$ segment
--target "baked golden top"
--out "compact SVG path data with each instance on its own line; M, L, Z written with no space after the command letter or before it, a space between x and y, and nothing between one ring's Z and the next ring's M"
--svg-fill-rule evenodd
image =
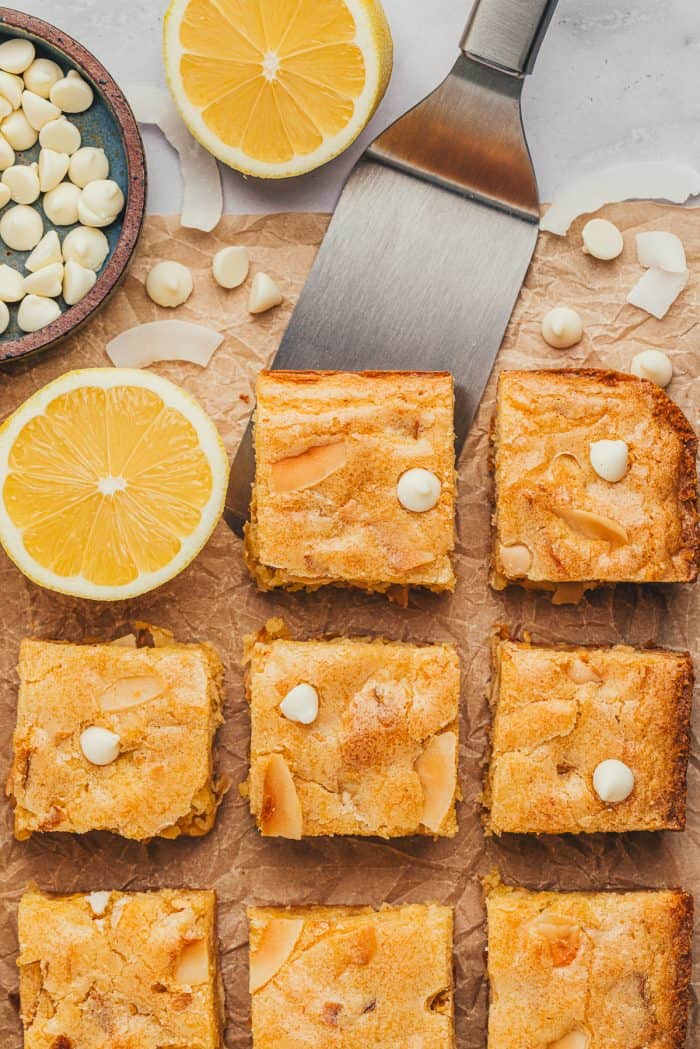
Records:
M252 720L249 788L251 808L263 833L291 837L331 834L377 835L387 837L415 834L453 835L457 828L454 802L457 797L459 662L452 645L417 645L364 640L344 639L299 642L264 636L250 647L247 684ZM318 715L311 724L302 724L284 716L279 705L298 684L310 684L318 693Z
M215 895L212 891L164 891L148 893L97 892L86 896L49 897L32 890L23 896L18 910L19 938L20 1003L25 1032L24 1049L161 1049L165 1046L196 1046L200 1049L220 1049L220 1002L215 925Z
M568 1036L561 1046L569 1049L681 1049L685 1045L693 908L691 896L675 891L577 893L535 892L499 886L487 894L488 936L488 970L491 992L487 1049L551 1049Z
M450 556L454 543L455 482L452 378L448 373L392 372L346 373L265 371L258 378L255 423L256 476L247 536L247 560L261 587L290 586L312 587L332 583L345 583L374 590L385 590L391 585L411 585L452 590L454 579ZM422 513L405 510L397 498L397 481L406 470L423 467L437 475L443 487L435 508Z
M685 416L663 391L650 382L614 371L586 370L506 371L499 378L494 436L496 487L494 585L501 586L512 580L530 583L692 581L697 577L699 542L697 506L696 438ZM623 440L629 447L629 467L621 480L614 483L601 479L590 464L590 444L602 440Z
M490 809L486 825L494 832L575 833L579 832L680 829L685 825L686 777L689 751L693 672L689 654L658 650L637 650L622 645L610 648L547 648L505 640L496 643L493 678L494 724L492 734L492 750L485 800ZM634 789L626 800L610 805L601 801L593 787L593 773L598 764L610 758L624 762L634 774Z
M366 908L323 907L304 909L249 908L253 1043L254 1049L369 1049L393 1049L422 1046L426 1049L451 1049L454 1045L453 1017L452 936L453 917L450 907L410 905L376 911Z
M21 839L36 831L66 831L80 833L95 829L109 830L134 839L206 833L213 824L219 799L213 771L212 742L221 717L223 671L219 658L210 646L168 644L164 647L131 648L107 644L69 644L28 639L21 643L19 666L20 683L13 761L7 791L15 800L15 834ZM113 763L99 767L86 759L79 744L82 732L92 725L120 735L120 754Z

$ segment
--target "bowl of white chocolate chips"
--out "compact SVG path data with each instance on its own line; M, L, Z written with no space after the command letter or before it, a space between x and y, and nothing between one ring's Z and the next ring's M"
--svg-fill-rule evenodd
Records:
M0 22L0 364L43 349L72 333L102 305L122 278L137 242L144 216L146 183L144 151L137 124L123 94L99 61L76 41L58 29L32 16L4 9Z

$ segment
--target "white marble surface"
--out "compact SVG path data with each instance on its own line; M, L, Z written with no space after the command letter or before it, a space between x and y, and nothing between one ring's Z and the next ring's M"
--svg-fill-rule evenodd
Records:
M700 165L700 3L693 0L561 0L534 72L524 90L524 117L543 199L549 199L554 189L574 173L627 159L674 159ZM342 157L309 176L277 183L243 180L237 173L224 169L226 211L242 213L282 210L330 210L354 158L368 141L439 82L451 66L471 0L384 0L396 44L395 72L385 99L359 143ZM26 0L20 8L54 23L78 38L97 55L126 90L134 83L162 84L161 21L165 1L123 0ZM179 210L181 189L177 158L154 128L143 129L149 160L149 211L169 214Z

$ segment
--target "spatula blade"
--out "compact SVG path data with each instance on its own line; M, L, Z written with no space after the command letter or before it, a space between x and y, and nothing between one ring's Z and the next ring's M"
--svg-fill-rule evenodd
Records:
M274 362L274 368L346 370L449 370L455 377L457 442L460 449L475 414L538 239L536 224L365 157L359 162L347 182ZM226 520L239 535L247 515L254 460L249 427L234 464L225 513Z

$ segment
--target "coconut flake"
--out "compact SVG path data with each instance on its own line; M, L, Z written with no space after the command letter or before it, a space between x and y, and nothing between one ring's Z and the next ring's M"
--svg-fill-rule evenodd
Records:
M686 271L687 267L686 256L682 242L675 234L668 232L650 231L637 234L636 241L638 262L644 267L660 269L669 273L680 274Z
M216 159L196 142L177 112L169 94L165 91L143 85L136 85L129 91L129 100L138 123L157 125L169 143L178 152L184 187L183 201L180 221L182 226L209 232L218 224L223 212L223 200L220 171Z
M686 269L683 273L670 273L660 269L653 268L646 271L627 296L627 302L647 312L659 319L663 318L688 282L689 273Z
M683 204L689 197L700 193L700 172L689 165L670 162L646 162L614 165L597 172L581 176L567 185L557 194L541 221L540 229L564 237L571 224L579 215L594 212L606 204L633 199L659 199Z
M225 338L222 334L204 326L177 320L163 320L135 326L119 334L106 345L106 352L115 367L131 367L142 368L161 361L184 361L206 368L214 352Z

